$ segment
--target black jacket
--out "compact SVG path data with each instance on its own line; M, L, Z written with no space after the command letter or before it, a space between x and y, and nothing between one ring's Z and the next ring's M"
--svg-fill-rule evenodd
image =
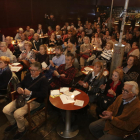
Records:
M91 86L91 90L86 93L90 94L94 94L102 92L101 91L101 89L99 88L103 83L104 85L106 81L106 77L104 76L100 77L102 78L96 78L92 84ZM84 82L87 82L88 83L92 76L92 72L90 73L85 77Z
M4 94L2 93L6 91L1 90L2 89L6 89L9 81L11 79L12 75L12 73L10 69L9 68L7 69L1 74L0 74L0 94Z
M23 81L20 82L17 86L17 88L20 87L24 89L26 88L27 89L33 92L32 93L32 94L30 98L29 99L29 100L33 98L37 98L38 99L34 100L40 103L41 103L43 102L45 97L47 97L48 91L48 83L46 77L42 77L42 74L40 74L37 78L33 80L31 76L31 74L27 74L23 80ZM33 86L31 86L33 83L35 83L34 85ZM39 81L37 81L37 80L40 79ZM37 84L36 82L35 84L36 80L37 82ZM30 89L30 85L31 87Z
M106 83L106 87L103 94L107 95L108 91L111 87L110 84L113 82L112 79L109 79ZM122 94L122 89L124 85L121 81L121 84L117 86L116 92L114 93L116 93L116 97L121 94Z

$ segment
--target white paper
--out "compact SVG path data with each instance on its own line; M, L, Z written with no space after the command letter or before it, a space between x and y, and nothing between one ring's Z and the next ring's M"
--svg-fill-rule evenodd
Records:
M82 107L84 103L84 101L82 100L76 100L74 104L74 105Z
M11 71L17 72L22 68L20 67L12 67L11 65Z
M20 64L21 63L14 63L11 65L16 66Z
M93 70L93 69L89 67L85 67L84 70L89 71Z
M62 95L61 93L60 98L63 104L74 103L75 102L74 99L70 98L70 96L67 96L63 94Z
M80 91L75 90L71 93L75 96L81 93Z
M51 90L51 96L58 95L60 94L59 90Z
M41 63L41 64L43 68L47 68L48 65L44 62Z
M67 91L63 92L65 95L70 96L71 96L71 91L70 93L68 89Z
M61 87L60 89L60 93L61 92L69 91L69 87Z

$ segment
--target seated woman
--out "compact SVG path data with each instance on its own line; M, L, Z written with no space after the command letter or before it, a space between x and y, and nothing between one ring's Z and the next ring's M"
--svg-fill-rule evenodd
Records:
M72 53L75 57L76 52L75 54L75 50L72 43L69 43L64 53L66 57L67 53ZM76 57L74 60L74 64L73 64L75 68L79 68L79 63Z
M21 40L19 44L18 45L19 48L21 52L24 50L25 50L24 45L25 41L26 43L27 37L25 33L24 32L21 36Z
M20 39L21 39L21 35L22 35L24 31L23 28L19 28L18 32L15 37L15 40Z
M48 26L48 33L47 33L49 37L51 36L54 31L52 30L51 26Z
M43 35L42 25L40 24L38 24L37 34L42 35Z
M95 38L92 38L91 44L95 46L97 48L101 48L102 43L101 38L100 39L98 33L95 33Z
M39 34L37 33L34 34L34 39L32 45L33 43L33 47L32 48L35 53L38 53L40 45L42 45L41 41L39 39Z
M7 87L8 83L12 76L12 73L8 65L10 63L10 59L9 58L5 56L1 56L0 59L0 96L4 94L6 94L6 90L3 89L7 89Z
M127 57L130 55L133 55L138 57L139 59L140 51L139 53L138 43L137 42L133 42L132 47L132 49L128 52Z
M90 41L89 37L84 37L84 45L83 43L80 47L80 53L81 57L80 58L80 63L81 67L84 67L85 65L86 58L87 60L88 58L89 57L91 52L92 52L92 46L90 45Z
M51 47L52 47L56 46L57 40L56 42L56 37L54 33L52 33L51 37L50 37L48 46Z
M49 65L49 58L46 52L46 46L44 45L40 45L39 49L39 53L36 55L36 59L35 60L41 63L44 62L48 65ZM44 68L43 67L43 69L44 69Z
M35 32L34 29L30 29L28 39L28 41L32 42L33 41L33 37Z
M103 76L103 63L98 61L98 63L97 61L94 65L94 71L89 73L82 82L81 80L77 83L79 84L75 87L79 88L87 93L89 96L90 103L94 102L96 98L96 93L102 92L101 91L100 87L103 83L104 85L106 81L106 77Z
M25 49L24 52L23 50L19 57L19 60L26 60L30 63L32 63L32 59L33 61L35 59L35 55L33 51L32 50L32 43L28 41L26 41L24 45Z
M107 68L110 69L110 65L113 53L112 51L113 45L111 42L108 42L105 47L101 54L99 55L97 59L101 60L105 60L103 62L105 61L106 65L107 63Z
M123 66L124 78L123 77L124 82L127 81L136 81L136 83L139 76L139 71L137 63L138 63L138 58L137 57L133 55L129 55L128 57L127 64Z
M102 112L108 108L114 101L116 98L116 97L122 93L123 83L122 81L123 77L123 73L122 69L118 68L114 70L112 75L112 79L111 79L106 82L106 84L100 86L101 91L102 91L97 100L97 106L96 111L98 115L101 114L102 114Z
M8 47L7 49L7 45L6 42L1 42L0 45L0 56L4 56L9 57L10 61L10 63L12 63L17 62L16 58L13 54L9 49Z

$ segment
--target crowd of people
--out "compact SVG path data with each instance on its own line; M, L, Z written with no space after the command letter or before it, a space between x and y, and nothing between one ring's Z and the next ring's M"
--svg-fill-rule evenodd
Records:
M12 76L12 73L9 66L10 63L20 62L23 66L23 71L27 72L25 77L21 81L21 72L16 75L20 79L20 83L17 86L17 93L26 95L26 102L33 98L37 99L30 105L30 110L37 108L44 100L50 94L50 90L54 89L58 89L61 87L73 87L80 89L89 95L89 106L94 103L97 105L96 112L99 119L95 122L91 123L89 127L92 134L100 140L122 140L124 136L133 132L140 124L140 103L138 98L139 88L138 89L139 74L140 36L140 28L132 27L124 30L122 42L125 48L122 66L118 66L113 72L111 77L105 76L103 73L105 67L109 72L110 70L114 45L118 43L119 37L120 25L112 25L111 32L107 26L108 20L104 20L100 17L93 23L87 21L83 25L79 19L77 24L65 22L64 26L57 25L53 14L49 15L51 16L45 15L45 24L48 28L47 32L44 32L42 25L39 23L37 31L27 26L26 31L21 28L20 27L14 39L16 43L12 44L12 37L9 36L5 37L0 32L0 95L3 95L2 90L6 88ZM9 132L14 128L18 127L18 133L15 134L14 139L19 139L25 134L26 130L24 120L24 116L27 112L27 105L20 108L16 108L16 99L4 107L3 111L11 125L5 129L5 132ZM82 67L90 65L94 65L94 69L85 76L83 80L79 80L75 85L73 83L75 76L79 74ZM55 55L51 56L47 53L49 47L55 49ZM24 64L25 60L29 63L30 67L26 68ZM40 38L42 36L46 36L44 39ZM45 62L46 67L43 66Z

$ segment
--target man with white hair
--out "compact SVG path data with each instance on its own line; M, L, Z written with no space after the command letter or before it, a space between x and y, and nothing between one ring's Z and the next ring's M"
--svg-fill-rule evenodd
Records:
M123 140L124 135L128 135L134 132L134 131L140 124L140 102L138 96L139 91L137 83L133 81L129 81L124 83L124 86L122 90L122 94L116 98L116 99L112 105L105 111L99 116L102 118L90 124L89 128L91 132L94 136L100 140Z
M20 39L21 39L21 35L22 35L24 30L22 29L24 28L19 28L18 32L15 37L15 40Z
M60 30L60 26L58 24L56 27L56 31L54 32L56 36L58 35L62 35L62 31Z

